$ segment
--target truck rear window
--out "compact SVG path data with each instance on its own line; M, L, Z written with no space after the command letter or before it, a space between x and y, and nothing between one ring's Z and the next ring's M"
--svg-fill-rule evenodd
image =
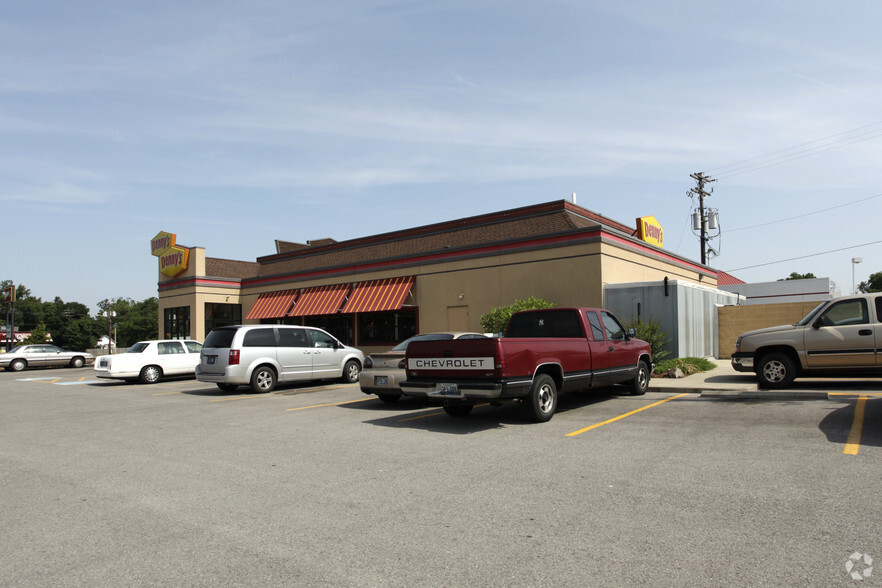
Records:
M508 337L529 338L540 338L544 337L557 338L584 338L580 318L577 310L565 309L556 310L552 309L532 312L526 312L513 315L510 321L507 334Z

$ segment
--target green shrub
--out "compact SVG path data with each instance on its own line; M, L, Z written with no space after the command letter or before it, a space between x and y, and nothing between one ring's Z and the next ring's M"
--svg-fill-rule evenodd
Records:
M636 337L649 343L651 347L652 360L657 364L670 355L670 351L665 348L670 341L667 331L663 331L660 326L660 321L653 321L650 316L649 322L644 322L640 318L625 324L626 330L633 328L636 332Z
M504 332L513 313L521 311L548 308L553 308L556 304L551 302L531 296L526 300L517 300L512 304L507 306L491 308L491 311L481 316L480 321L485 333L499 333Z
M656 363L653 373L660 374L666 374L670 369L679 368L686 376L699 372L710 371L716 367L715 363L705 358L687 357L661 361Z

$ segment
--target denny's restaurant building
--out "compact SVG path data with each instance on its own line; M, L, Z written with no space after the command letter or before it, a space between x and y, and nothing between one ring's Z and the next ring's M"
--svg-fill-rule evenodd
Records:
M637 227L627 226L563 200L340 242L326 239L301 244L276 240L276 252L251 262L206 257L204 248L178 246L174 234L160 232L151 242L152 253L159 258L159 337L204 339L210 330L222 325L267 323L300 324L322 327L346 343L370 352L389 347L419 332L463 330L481 332L480 317L492 308L535 296L563 306L603 306L604 285L669 279L716 287L716 271L663 250L663 231L651 216L638 219Z

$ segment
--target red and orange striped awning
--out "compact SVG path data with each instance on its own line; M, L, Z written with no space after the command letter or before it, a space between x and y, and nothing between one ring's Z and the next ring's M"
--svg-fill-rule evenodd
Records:
M305 316L335 314L339 310L342 303L351 286L347 283L341 284L308 288L304 290L294 307L287 316Z
M355 285L354 289L342 311L344 313L376 312L400 309L415 282L415 276L402 277L362 282Z
M298 289L264 293L260 294L257 300L245 317L246 320L271 318L281 318L286 316L299 291Z

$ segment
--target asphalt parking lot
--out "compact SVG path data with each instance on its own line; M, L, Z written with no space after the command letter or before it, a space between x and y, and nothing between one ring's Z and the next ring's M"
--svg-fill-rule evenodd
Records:
M469 417L452 419L438 409L407 401L392 406L362 394L357 386L336 383L285 387L272 394L227 393L187 378L148 386L94 380L90 368L0 372L0 525L0 584L12 586L285 585L368 586L881 585L882 570L873 572L865 557L882 558L879 488L882 448L882 380L827 390L815 399L773 399L702 396L699 391L663 390L632 398L613 389L562 397L558 414L547 424L528 423L514 407L477 407Z

